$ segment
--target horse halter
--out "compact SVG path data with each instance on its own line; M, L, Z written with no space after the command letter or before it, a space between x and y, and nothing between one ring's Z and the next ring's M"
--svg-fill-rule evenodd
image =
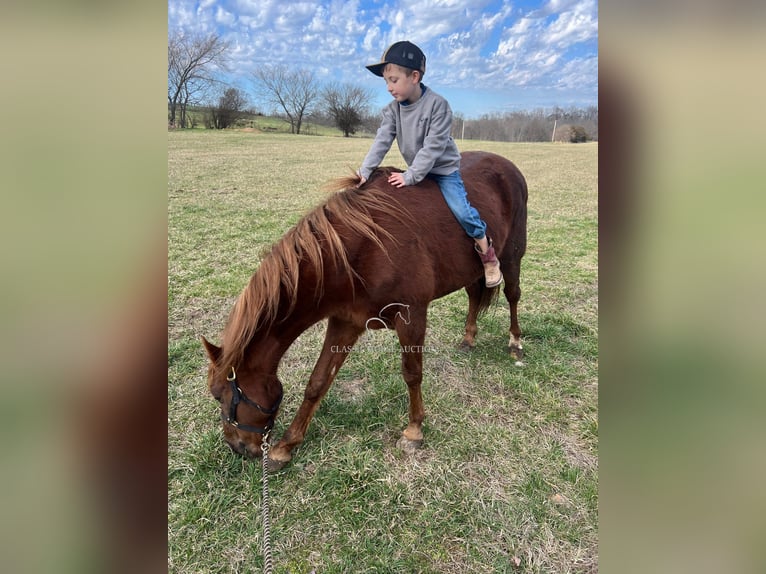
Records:
M234 368L231 366L231 374L227 376L232 392L232 398L230 403L228 417L224 412L222 404L221 419L225 422L230 424L239 430L261 434L263 435L270 431L274 423L274 416L277 412L281 403L284 394L281 392L275 404L272 408L268 409L249 399L244 393L238 385ZM269 415L269 418L265 427L259 427L238 423L236 415L239 402L243 402L257 409L264 414Z

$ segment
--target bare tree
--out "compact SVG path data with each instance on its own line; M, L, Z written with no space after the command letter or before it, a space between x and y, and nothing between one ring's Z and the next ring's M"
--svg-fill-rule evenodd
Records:
M244 115L244 111L247 106L247 101L243 92L236 88L230 87L225 90L218 100L218 106L210 106L208 117L208 127L218 129L224 129L234 124L238 119Z
M169 124L173 126L179 125L183 127L186 123L186 111L189 104L200 103L206 90L215 82L214 72L226 69L228 44L215 34L205 36L184 34L183 32L176 31L169 34L168 43L168 86Z
M304 118L309 115L317 103L320 90L319 85L314 76L313 72L305 70L290 71L286 66L263 66L253 73L256 90L266 102L270 103L283 111L291 127L291 133L300 134Z
M341 85L330 85L323 91L322 95L328 114L333 120L336 126L344 133L344 138L356 133L357 128L362 125L364 118L368 111L373 96L370 90L361 87L348 84Z

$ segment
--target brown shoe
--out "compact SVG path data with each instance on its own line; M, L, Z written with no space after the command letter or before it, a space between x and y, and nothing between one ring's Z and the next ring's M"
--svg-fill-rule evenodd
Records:
M503 276L501 272L499 262L496 256L491 240L489 240L489 246L486 252L482 253L477 243L475 249L479 255L484 267L485 277L485 285L490 288L495 287L501 284L503 280Z

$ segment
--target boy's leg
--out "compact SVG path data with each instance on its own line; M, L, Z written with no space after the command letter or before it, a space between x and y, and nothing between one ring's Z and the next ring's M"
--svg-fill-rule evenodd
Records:
M491 243L486 236L486 225L475 208L469 203L466 191L460 173L456 171L446 176L431 174L439 185L446 202L451 211L465 231L476 243L476 248L484 265L485 275L485 282L488 287L494 287L500 284L503 278L498 261Z
M495 287L501 284L503 280L503 276L500 267L499 261L496 256L491 240L488 241L486 236L478 240L474 239L476 243L475 248L478 253L484 267L485 279L486 286L490 288ZM487 246L482 248L482 245Z
M461 177L458 170L448 175L441 175L429 174L438 184L448 206L457 220L468 235L475 240L484 237L486 232L486 225L475 208L469 203L464 185Z
M486 235L479 239L475 239L476 245L478 246L480 253L484 253L488 250L489 246L489 242L486 236Z

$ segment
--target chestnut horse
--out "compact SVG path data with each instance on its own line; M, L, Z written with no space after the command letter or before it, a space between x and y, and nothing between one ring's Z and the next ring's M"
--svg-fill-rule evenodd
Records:
M282 384L276 375L281 358L302 332L321 320L328 319L323 347L306 387L302 403L284 436L269 450L271 469L281 468L292 458L291 451L303 441L309 422L359 336L368 328L395 328L401 347L402 374L409 391L409 422L399 443L405 448L421 446L424 414L421 392L423 350L428 305L433 300L465 287L469 301L462 347L474 348L478 314L489 306L499 289L485 287L483 268L472 239L468 237L449 210L435 181L428 178L416 186L398 189L388 185L386 176L393 168L379 168L359 190L355 178L338 179L336 191L344 188L305 216L274 245L237 300L222 335L221 348L202 339L210 360L208 383L211 394L220 402L225 440L236 453L260 457L263 435L272 428L282 397ZM520 265L526 247L527 187L524 177L514 164L499 155L483 152L462 153L461 171L471 204L476 207L487 225L504 275L504 293L510 305L510 329L509 352L518 360L522 355L521 332L517 317Z

